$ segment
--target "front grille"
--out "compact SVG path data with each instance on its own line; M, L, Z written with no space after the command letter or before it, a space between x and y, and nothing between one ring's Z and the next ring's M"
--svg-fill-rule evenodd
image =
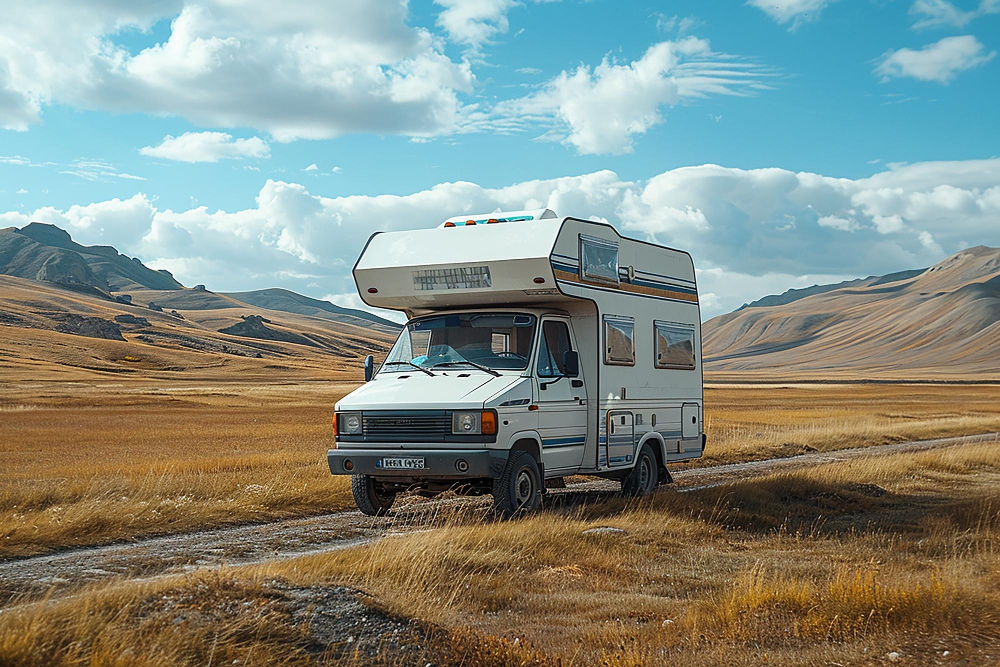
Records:
M367 437L371 437L389 440L421 439L436 436L447 436L452 434L452 418L450 412L442 411L421 411L419 412L390 412L364 413L362 421L363 435Z

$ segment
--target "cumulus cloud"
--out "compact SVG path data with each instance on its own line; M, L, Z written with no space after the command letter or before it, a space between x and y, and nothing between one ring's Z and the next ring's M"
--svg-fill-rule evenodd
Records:
M435 4L444 8L438 15L437 24L445 30L451 40L461 43L475 50L488 43L495 35L508 32L509 27L507 11L518 4L515 0L434 0Z
M920 49L903 48L895 51L891 50L886 53L874 71L885 81L900 77L907 77L946 84L952 80L960 73L987 63L996 56L996 51L986 52L983 45L972 35L945 37Z
M915 0L909 11L915 19L913 26L915 29L932 28L963 28L976 18L990 14L1000 13L1000 3L995 0L982 0L977 8L970 10L963 10L946 0Z
M177 137L168 134L158 146L148 146L138 149L141 155L191 163L204 162L216 162L222 159L240 159L245 157L266 159L270 157L269 145L259 137L241 138L235 139L228 133L204 131L206 132L187 132Z
M790 24L790 30L797 30L802 24L817 21L822 10L829 4L832 0L748 0L746 4L757 8L763 11L779 24Z
M0 26L0 126L21 129L38 120L42 104L63 103L78 108L181 116L203 126L259 128L281 141L303 138L328 138L351 132L428 136L453 131L462 109L457 94L470 91L474 80L468 62L454 62L444 55L439 41L426 30L407 25L407 4L398 0L360 0L334 3L321 0L277 4L264 0L235 3L224 0L164 0L135 4L118 0L41 0L30 3L9 3ZM133 54L114 40L124 30L147 31L162 19L171 19L168 39Z
M428 228L453 215L476 211L550 208L562 215L574 215L609 221L628 235L690 250L699 270L705 317L725 312L766 293L823 282L928 266L971 244L1000 245L1000 159L896 165L865 179L848 179L775 168L746 170L709 165L673 169L639 182L627 181L608 171L487 188L468 182L445 183L407 195L323 197L298 184L267 180L250 209L226 211L197 207L183 211L161 210L145 195L59 210L42 208L30 216L15 212L0 215L1 223L20 225L34 219L66 226L83 243L108 243L157 267L169 269L185 284L205 283L215 290L240 290L278 285L316 296L353 293L352 266L371 231Z
M584 64L571 72L564 71L546 83L538 93L499 105L499 114L514 118L551 119L566 132L547 135L547 139L559 138L585 154L619 154L632 152L632 138L663 122L662 108L709 95L746 95L767 87L763 80L774 73L753 63L712 51L707 40L688 37L675 41L665 41L651 46L640 59L629 63L619 63L606 56L594 69Z

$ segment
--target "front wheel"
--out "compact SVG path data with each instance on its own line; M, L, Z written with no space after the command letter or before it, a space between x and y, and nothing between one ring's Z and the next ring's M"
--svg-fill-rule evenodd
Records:
M536 510L541 504L542 481L539 467L535 459L530 453L523 451L516 451L511 453L502 475L493 482L493 508L497 515L508 519L518 515Z
M352 475L351 482L352 492L358 509L363 513L369 516L382 516L386 514L393 504L397 493L384 491L371 475Z
M648 443L641 448L633 469L622 481L622 491L624 495L635 496L648 495L655 490L658 480L658 468L656 459L652 449Z

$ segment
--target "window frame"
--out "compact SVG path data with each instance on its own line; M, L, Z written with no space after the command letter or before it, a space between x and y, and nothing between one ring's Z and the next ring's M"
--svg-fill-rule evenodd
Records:
M544 355L549 355L549 344L544 331L545 325L551 322L560 325L564 328L566 335L566 340L569 346L568 349L572 351L576 350L572 336L572 332L568 322L564 319L550 318L545 318L540 321L537 326L537 352L534 367L534 376L540 379L547 379L568 377L565 373L559 372L549 375L541 373L541 365ZM551 357L557 371L562 371L559 367L561 360Z
M579 259L578 276L582 281L597 284L619 287L621 283L620 272L620 248L618 242L583 234L579 234ZM587 269L586 257L584 247L589 246L615 250L615 264L613 272L613 277L609 276L588 274Z
M604 365L611 366L636 366L635 322L635 318L626 316L605 314L603 317L603 359ZM609 348L609 327L613 324L626 324L631 330L629 337L631 344L632 352L630 361L616 360L611 358L611 352Z
M653 319L653 344L652 348L654 368L666 370L677 370L692 371L697 370L697 359L696 338L695 334L696 328L692 325ZM661 328L669 329L682 332L690 335L692 350L692 361L690 365L685 365L665 363L661 363L658 358L659 354L659 337Z

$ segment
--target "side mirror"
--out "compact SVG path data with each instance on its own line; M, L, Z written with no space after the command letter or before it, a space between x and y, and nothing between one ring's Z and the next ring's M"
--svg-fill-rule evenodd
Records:
M365 381L367 382L371 380L374 374L374 359L373 355L369 355L365 358L364 365Z
M563 366L565 369L565 375L572 377L577 377L579 374L579 356L577 351L572 350L568 350L563 352Z

